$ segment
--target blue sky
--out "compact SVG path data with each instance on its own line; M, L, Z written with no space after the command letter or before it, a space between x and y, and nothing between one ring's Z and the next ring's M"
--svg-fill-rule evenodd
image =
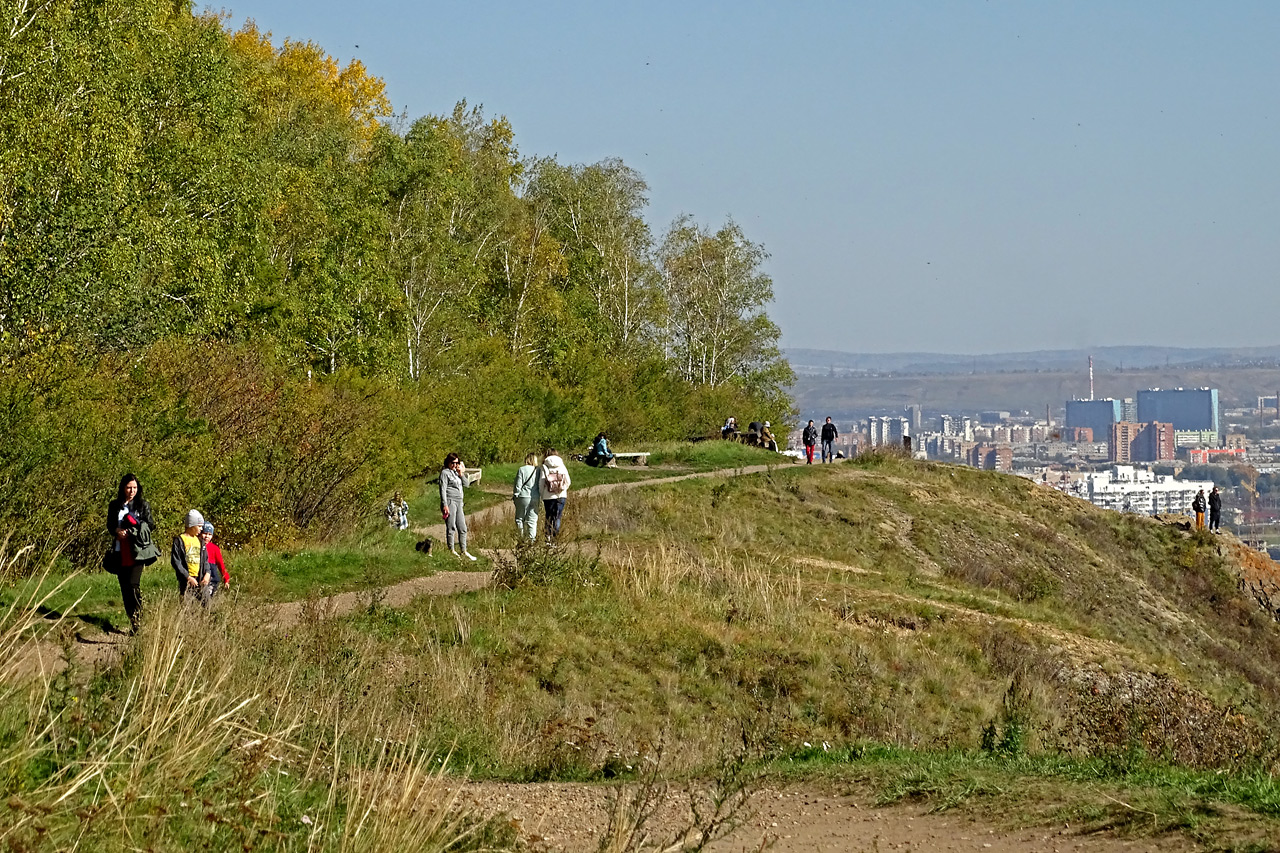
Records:
M870 352L921 350L971 353L1111 345L1250 346L1280 342L1280 2L974 2L788 3L720 2L569 3L237 0L228 7L232 25L251 17L276 39L314 40L343 62L356 57L386 82L393 105L411 116L447 112L461 98L511 120L522 153L582 163L618 156L645 175L652 191L648 218L657 235L682 211L715 228L730 216L769 251L776 301L769 311L782 328L784 345Z

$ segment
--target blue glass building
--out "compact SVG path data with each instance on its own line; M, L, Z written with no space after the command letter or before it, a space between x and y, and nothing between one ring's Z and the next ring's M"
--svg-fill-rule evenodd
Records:
M1143 423L1156 421L1171 423L1176 431L1212 431L1219 434L1219 415L1218 388L1201 388L1197 389L1152 389L1139 391L1137 395L1138 420Z
M1111 426L1122 420L1122 401L1108 398L1099 400L1070 400L1066 402L1066 425L1067 429L1078 428L1089 428L1093 430L1093 441L1098 442L1108 442L1110 437Z

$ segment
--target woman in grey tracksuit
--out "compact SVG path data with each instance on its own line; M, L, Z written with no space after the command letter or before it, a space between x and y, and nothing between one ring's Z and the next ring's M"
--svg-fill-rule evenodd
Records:
M532 541L536 540L536 534L538 518L538 505L540 501L538 455L529 452L524 459L525 464L518 469L513 486L513 500L518 534Z
M462 550L460 555L474 561L478 558L469 553L467 546L467 529L463 505L463 497L464 481L461 461L456 453L451 453L445 458L439 480L441 512L446 525L446 546L456 556L455 539Z

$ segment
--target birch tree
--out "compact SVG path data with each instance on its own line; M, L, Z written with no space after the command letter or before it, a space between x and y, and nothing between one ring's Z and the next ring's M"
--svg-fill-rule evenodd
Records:
M550 157L533 163L527 196L545 207L555 235L564 246L570 288L585 290L599 322L600 335L615 353L632 354L651 340L655 320L661 312L661 294L652 257L654 240L642 214L648 203L648 186L640 174L615 158L591 165L562 166Z
M695 222L688 214L676 218L663 239L659 254L665 302L669 309L664 326L664 339L673 368L683 380L694 384L718 386L733 382L775 384L789 372L778 348L780 332L764 310L773 299L772 279L759 268L768 256L762 245L747 240L740 227L731 220L714 234Z

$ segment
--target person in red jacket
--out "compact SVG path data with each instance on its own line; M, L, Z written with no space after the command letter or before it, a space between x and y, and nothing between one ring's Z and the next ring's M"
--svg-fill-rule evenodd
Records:
M210 589L205 598L211 597L218 588L219 584L229 588L231 580L220 547L212 542L215 531L214 526L208 522L204 522L200 536L200 538L207 551L207 561L211 570Z

